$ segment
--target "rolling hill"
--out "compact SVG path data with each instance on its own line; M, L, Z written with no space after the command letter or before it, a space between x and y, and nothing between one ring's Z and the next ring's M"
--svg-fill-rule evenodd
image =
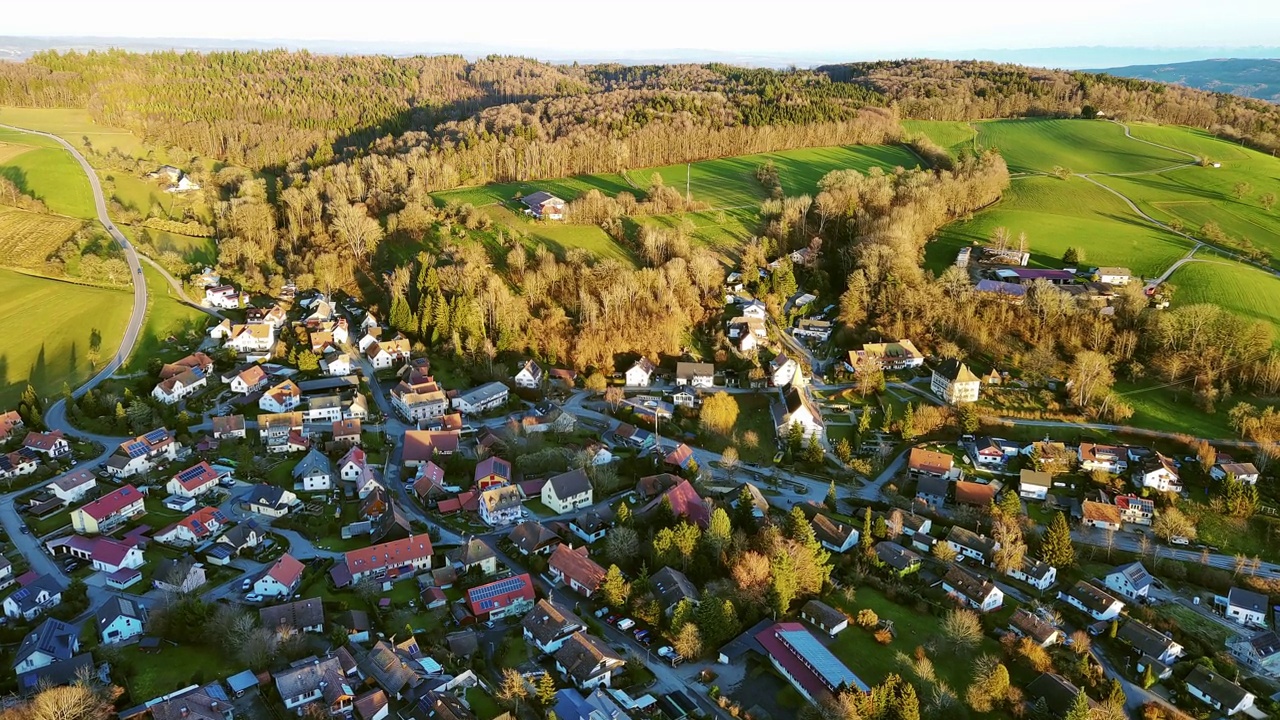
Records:
M1158 65L1135 65L1103 69L1094 71L1121 77L1126 77L1170 83L1203 90L1228 93L1280 103L1280 59L1247 59L1227 58Z

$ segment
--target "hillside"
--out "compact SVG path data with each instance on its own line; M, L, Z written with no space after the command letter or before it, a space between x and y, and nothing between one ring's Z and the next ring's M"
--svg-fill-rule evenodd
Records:
M1134 78L1174 84L1207 91L1220 92L1275 102L1280 102L1280 59L1246 59L1226 58L1157 65L1138 65L1101 69L1094 71L1121 77Z

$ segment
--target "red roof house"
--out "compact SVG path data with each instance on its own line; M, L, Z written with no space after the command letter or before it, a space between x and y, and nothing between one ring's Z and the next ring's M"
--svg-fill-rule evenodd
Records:
M548 561L548 569L552 577L564 583L577 592L589 597L598 589L607 571L589 557L588 547L584 546L575 549L567 545L558 545Z
M475 587L467 591L467 605L473 616L482 621L528 612L532 607L535 600L534 588L530 575L526 573Z
M689 481L684 479L651 501L641 509L640 514L646 514L656 509L662 502L663 498L667 498L670 502L672 510L677 518L683 517L705 529L709 522L710 510Z

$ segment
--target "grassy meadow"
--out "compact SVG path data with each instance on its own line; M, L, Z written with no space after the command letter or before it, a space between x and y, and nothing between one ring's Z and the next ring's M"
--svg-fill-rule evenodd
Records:
M1134 214L1120 198L1081 178L1030 177L1015 180L998 203L967 220L948 225L926 249L926 267L938 273L954 262L960 247L987 241L996 227L1005 227L1015 234L1025 232L1028 236L1032 257L1030 265L1037 267L1062 267L1062 254L1070 245L1085 248L1087 264L1127 266L1140 275L1154 277L1193 247L1190 241L1156 227Z
M0 107L0 123L52 133L61 137L79 148L90 146L100 152L107 152L113 148L136 157L145 157L148 151L141 140L125 130L100 125L93 120L87 110L83 109L55 108L57 109Z
M194 348L188 348L183 338L190 331L202 333L212 319L209 315L190 307L179 300L168 283L151 265L144 262L143 269L148 289L148 305L142 330L134 352L125 365L126 372L144 369L151 359L158 357L166 361L177 359L189 353Z
M979 134L979 146L999 148L1012 173L1037 173L1052 172L1055 167L1064 167L1076 173L1124 173L1148 171L1172 166L1191 161L1186 155L1136 142L1124 136L1124 129L1116 124L1102 121L1044 119L992 120L975 124Z
M13 406L29 381L45 396L59 392L65 382L75 385L93 375L87 356L95 335L100 336L99 367L116 353L130 313L133 294L127 290L111 290L34 277L7 270L0 270L0 286L6 291L0 294L0 337L7 338L0 352L0 408Z
M13 183L22 191L42 201L51 213L92 220L95 216L92 192L88 180L74 158L51 140L0 129L0 175Z
M970 149L974 147L977 132L971 123L958 121L902 120L901 124L909 135L923 135L936 144L949 150L952 154L956 154L962 150Z
M1280 341L1280 278L1258 269L1226 259L1213 259L1211 251L1201 250L1196 257L1206 260L1187 263L1174 272L1169 281L1177 289L1173 299L1176 305L1208 303L1220 306L1238 315L1273 325L1273 341Z

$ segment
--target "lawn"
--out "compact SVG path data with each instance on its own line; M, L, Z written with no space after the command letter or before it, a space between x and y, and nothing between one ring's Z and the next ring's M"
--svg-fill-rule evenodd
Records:
M1015 235L1024 232L1028 235L1032 267L1062 267L1061 259L1067 247L1076 246L1085 250L1088 264L1125 266L1141 276L1156 276L1193 247L1190 241L1152 225L1133 213L1122 200L1106 190L1080 178L1064 180L1046 177L1016 179L997 204L971 218L946 226L926 248L924 266L938 273L953 263L959 248L987 241L996 227L1005 227Z
M961 121L904 120L900 123L909 135L919 134L926 137L936 144L945 148L954 154L966 149L974 148L976 131L972 124Z
M217 650L199 646L174 646L162 640L160 652L155 654L143 653L136 644L123 648L120 652L129 668L127 674L126 689L134 703L141 703L189 685L207 682L230 675L244 668L228 663Z
M188 262L206 265L216 265L217 243L211 238L196 237L177 234L155 229L129 226L120 226L122 230L131 241L143 245L147 244L161 252L174 252L180 255Z
M0 286L6 290L0 297L0 334L6 341L0 351L0 407L13 406L29 381L45 397L61 391L64 382L74 386L91 376L95 370L89 364L87 355L95 342L99 343L99 364L105 363L115 353L129 317L132 301L131 292L83 286L0 270Z
M477 685L467 689L465 695L466 702L475 715L481 720L491 720L500 714L501 710L496 701L486 692Z
M1125 136L1123 127L1117 124L1101 121L1046 119L1013 119L976 123L979 146L999 148L1012 173L1051 172L1056 167L1062 167L1076 173L1124 173L1154 170L1192 161L1185 154L1135 142Z
M1224 439L1237 437L1228 424L1227 407L1222 407L1212 415L1204 413L1195 403L1190 385L1167 387L1157 379L1148 379L1141 382L1117 381L1114 388L1134 410L1134 414L1125 424L1146 429L1187 434L1210 439Z
M761 464L770 463L776 451L776 430L773 426L770 403L777 396L770 394L736 394L731 397L737 400L739 411L732 437L728 438L702 433L698 442L709 451L718 452L731 445L735 446L739 451L741 460ZM755 433L756 439L754 447L746 441L747 432Z
M1178 289L1172 299L1175 307L1199 303L1215 304L1240 316L1266 323L1275 328L1272 334L1273 343L1280 340L1280 278L1252 267L1229 260L1209 260L1187 263L1174 272L1169 281ZM1196 257L1213 258L1212 253L1201 250Z
M1253 530L1247 520L1228 517L1215 512L1208 507L1207 503L1211 497L1206 496L1204 487L1190 490L1192 500L1180 501L1179 506L1195 523L1197 532L1196 541L1218 548L1221 553L1229 555L1242 554L1249 558L1258 557L1268 561L1276 561L1277 552L1265 541L1260 532Z
M1174 620L1182 631L1199 637L1212 647L1222 647L1235 634L1220 624L1201 615L1192 609L1170 603L1166 603L1156 607L1156 613Z
M154 268L144 262L143 269L148 287L148 305L146 318L135 351L126 364L126 371L141 369L155 356L167 361L177 359L191 352L198 343L198 338L194 344L181 341L188 332L202 335L212 317L183 303L175 296L172 288ZM178 338L178 343L169 339Z

